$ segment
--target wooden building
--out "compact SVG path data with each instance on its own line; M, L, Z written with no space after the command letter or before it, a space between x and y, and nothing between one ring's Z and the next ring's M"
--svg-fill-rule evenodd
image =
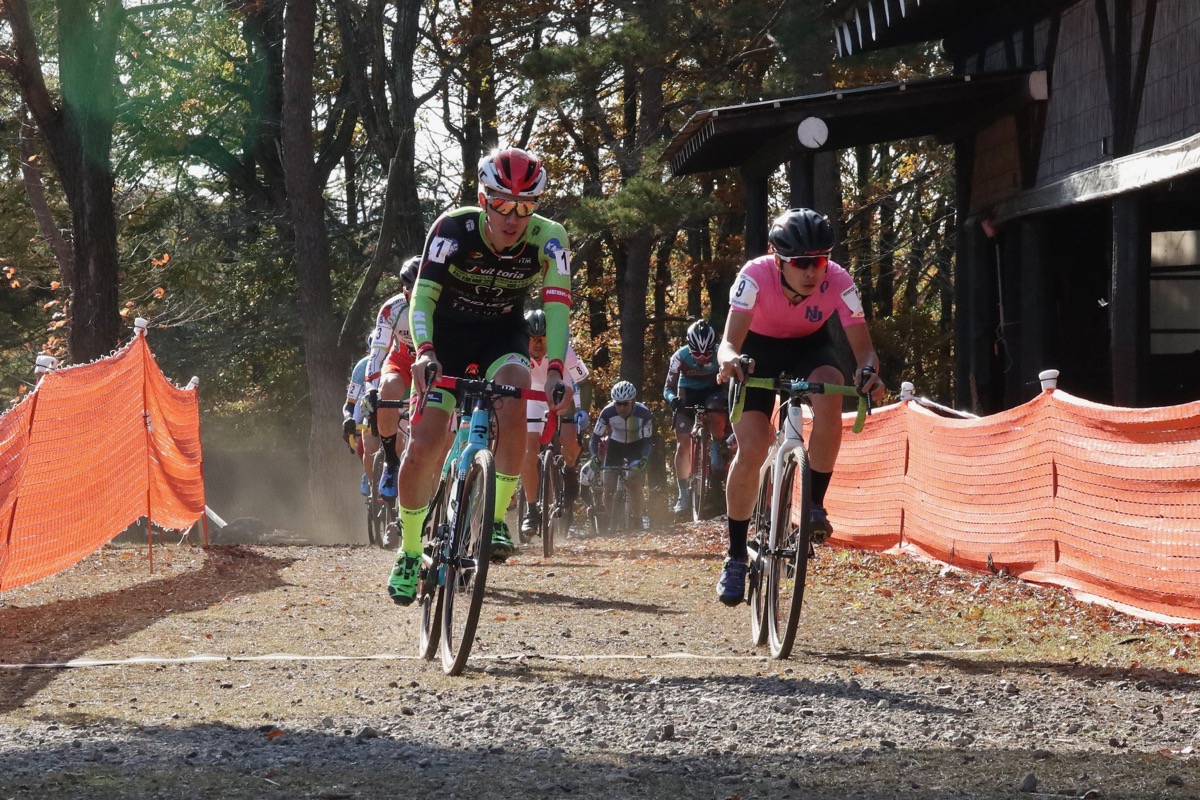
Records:
M792 183L789 204L812 202L812 161L820 152L919 136L935 136L955 145L959 234L956 270L956 405L986 413L1023 403L1039 391L1038 371L1059 368L1061 389L1090 400L1122 406L1168 405L1200 399L1200 0L838 0L829 11L840 56L920 42L937 42L954 69L951 77L700 111L690 119L664 155L675 175L738 167L747 186L747 255L765 252L768 176L787 162Z

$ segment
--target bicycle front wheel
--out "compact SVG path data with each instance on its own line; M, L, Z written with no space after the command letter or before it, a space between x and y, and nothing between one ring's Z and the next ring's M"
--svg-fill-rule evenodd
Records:
M378 486L383 466L383 456L381 450L375 453L372 462L372 470L369 476L369 492L365 500L367 519L367 532L369 545L380 543L387 524L384 509L385 504L379 494Z
M631 504L631 498L627 487L623 484L615 489L611 504L610 529L611 533L627 532L630 530L632 517Z
M443 528L446 518L446 508L445 504L446 488L444 484L438 490L432 503L422 529L422 564L417 598L421 606L421 627L420 656L426 660L432 660L437 652L440 639L440 626L443 601L443 587L439 580L443 564L442 554L445 543Z
M781 485L782 489L775 536L767 551L766 573L767 587L767 614L770 650L773 658L783 659L789 656L794 644L804 594L810 548L810 532L811 480L807 455L803 447L797 447L789 453L785 462Z
M543 556L547 558L553 556L556 536L566 534L566 528L562 525L567 515L563 499L563 478L559 460L550 450L542 453L539 460L540 474L540 491L542 499L542 513L540 534L542 538Z
M518 540L521 545L525 545L529 543L533 534L525 532L523 524L529 512L529 503L526 497L523 484L519 483L516 490L517 500L517 515L516 519L518 535Z
M450 675L460 675L465 666L475 639L475 633L485 590L490 554L495 501L495 470L492 452L481 449L474 457L463 482L462 494L457 499L458 504L449 557L446 567L442 610L441 651L443 670Z
M707 517L707 492L710 474L710 454L709 450L710 438L708 431L704 430L699 436L692 436L692 471L690 479L691 487L691 507L693 521L698 522Z
M768 602L765 582L766 552L770 538L772 490L774 478L773 464L765 473L760 483L757 499L749 524L748 545L750 559L747 579L753 643L758 647L768 642L767 610Z

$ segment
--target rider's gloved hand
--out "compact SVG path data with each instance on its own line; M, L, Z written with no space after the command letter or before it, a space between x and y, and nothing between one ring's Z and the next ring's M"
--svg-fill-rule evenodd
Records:
M574 415L574 421L578 429L581 430L585 429L590 423L590 417L587 411L579 408Z
M683 406L683 402L682 398L678 396L673 396L669 402L669 405L672 411L677 413L681 410Z
M640 472L645 470L647 466L646 461L641 459L637 459L632 461L628 463L629 468Z
M356 421L352 418L346 418L343 420L342 431L342 439L348 443L350 438L356 432Z

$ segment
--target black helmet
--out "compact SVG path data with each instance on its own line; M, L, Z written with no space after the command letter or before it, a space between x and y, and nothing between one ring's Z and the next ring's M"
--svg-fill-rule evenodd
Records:
M415 283L422 259L420 255L415 255L404 261L399 271L399 277L403 286L406 291L411 291Z
M833 248L834 236L831 224L827 217L811 209L797 208L786 211L773 221L768 237L770 243L776 253L785 258L810 255L828 255Z
M545 311L538 309L534 309L525 312L524 318L526 323L528 336L533 337L538 337L545 336L547 327Z
M716 346L716 333L707 320L701 319L693 323L687 330L686 339L692 355L711 355Z

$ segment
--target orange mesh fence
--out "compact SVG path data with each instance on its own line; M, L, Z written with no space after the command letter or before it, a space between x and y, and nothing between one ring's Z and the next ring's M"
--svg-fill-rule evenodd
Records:
M835 524L834 542L870 549L909 548L940 561L973 570L1005 571L1027 580L1066 587L1087 598L1160 622L1200 624L1200 403L1153 409L1112 408L1084 401L1059 391L1048 391L1023 406L982 419L947 419L912 402L877 410L861 435L850 434L848 416L840 456L826 504Z
M204 514L205 500L202 475L197 391L173 387L160 372L143 336L138 335L123 349L109 358L45 374L34 392L0 419L0 591L11 589L53 574L83 559L143 517L163 529L186 529Z

